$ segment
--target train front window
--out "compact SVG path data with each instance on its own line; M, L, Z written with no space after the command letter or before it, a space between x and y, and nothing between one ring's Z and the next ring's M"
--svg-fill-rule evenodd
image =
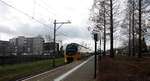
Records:
M68 45L66 49L66 53L68 54L72 54L71 55L77 52L77 46L73 45Z

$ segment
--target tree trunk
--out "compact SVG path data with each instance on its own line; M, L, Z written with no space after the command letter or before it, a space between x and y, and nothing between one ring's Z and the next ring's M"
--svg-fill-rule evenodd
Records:
M129 12L129 44L128 45L129 49L128 52L129 50L128 56L131 56L131 9Z
M106 52L106 17L105 12L106 14L105 4L105 0L104 3L104 49L103 56L107 55L106 54L105 50Z
M139 0L139 48L138 57L141 58L142 56L141 52L142 48L141 45L142 47L141 40L141 13L142 15L141 10L141 1L143 0Z
M134 25L135 27L134 23L135 25L134 20L135 20L134 17L135 5L135 4L134 0L132 2L132 8L133 8L132 12L133 10L132 15L132 55L135 56L135 42L134 38L135 40L134 36L135 38L134 34L135 32L134 31Z
M113 11L112 4L112 0L110 0L110 24L111 22L110 31L110 57L114 58L112 57L114 57L113 44Z

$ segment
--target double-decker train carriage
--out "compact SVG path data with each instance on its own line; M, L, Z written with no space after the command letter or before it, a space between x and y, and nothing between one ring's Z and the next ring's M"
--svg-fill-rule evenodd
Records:
M67 45L65 50L64 59L65 63L68 63L76 61L83 57L86 57L90 55L89 52L89 48L83 46L76 43L72 43Z

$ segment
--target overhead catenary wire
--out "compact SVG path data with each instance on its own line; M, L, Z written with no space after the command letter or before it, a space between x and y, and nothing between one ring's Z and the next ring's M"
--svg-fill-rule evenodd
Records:
M52 13L58 13L56 12L54 8L53 10L53 8L48 6L48 5L44 0L40 0L40 2L42 2L47 9L50 10L55 11L55 12Z
M33 17L37 14L35 13L36 11L36 0L33 0L33 11L32 15Z
M44 8L48 8L46 9L50 12L52 11L50 10L55 11L51 13L56 14L57 14L58 17L61 17L65 15L66 14L61 13L62 14L61 15L56 13L60 13L51 7L43 0L38 0L42 3L44 3L42 4L46 7Z
M47 2L49 1L46 2L45 0L38 0L40 1L40 5L43 4L43 7L44 5L46 9L47 7L48 11L52 12L50 11L54 11L52 13L56 14L58 15L56 16L60 18L64 17L64 15L66 20L67 19L71 18L69 17L71 16L65 16L67 14L61 13L58 9L58 11L49 5L48 4ZM62 14L57 14L59 13L60 13ZM64 18L63 18L63 19L64 19Z
M21 13L26 16L30 18L31 19L32 19L41 24L47 27L48 27L50 26L41 22L37 19L36 19L32 16L20 10L13 6L2 0L0 0L0 2L6 5L7 5L7 6L12 8L20 13Z
M24 15L33 20L46 27L50 27L50 26L46 24L41 22L41 21L37 19L33 16L32 16L25 12L19 9L8 3L2 0L0 0L0 2L11 8ZM69 37L67 35L61 32L60 31L61 35L63 35L65 37ZM32 15L36 14L35 13L35 11L34 11ZM33 10L35 10L35 6L34 8ZM35 5L35 1L34 4ZM37 3L36 2L36 4L37 4Z
M51 15L56 16L56 13L55 13L50 10L48 9L50 8L45 7L37 2L36 4L40 7L42 8L50 14L53 14Z

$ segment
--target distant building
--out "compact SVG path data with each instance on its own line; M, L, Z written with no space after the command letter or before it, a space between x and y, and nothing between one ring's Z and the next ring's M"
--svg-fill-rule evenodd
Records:
M33 51L33 38L27 38L26 42L27 40L27 43L25 48L25 52L30 55L32 55Z
M43 53L43 49L44 39L40 37L36 37L34 38L33 39L33 54L38 55L44 54Z
M24 36L20 36L17 38L13 38L8 41L14 46L13 49L14 50L13 53L15 55L24 55L22 54L26 51L24 51L26 42L26 40Z
M39 55L43 54L43 47L44 39L41 37L37 37L27 38L23 36L19 36L18 38L14 38L10 39L10 43L14 45L14 54L17 55Z
M0 41L0 56L10 56L12 51L12 47L11 43L8 42L10 41Z
M52 53L54 50L54 43L52 42L46 42L48 43L44 43L44 52L47 53ZM56 43L56 47L55 50L58 51L59 51L59 43Z

